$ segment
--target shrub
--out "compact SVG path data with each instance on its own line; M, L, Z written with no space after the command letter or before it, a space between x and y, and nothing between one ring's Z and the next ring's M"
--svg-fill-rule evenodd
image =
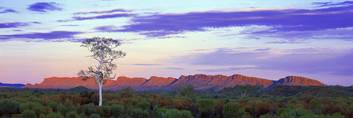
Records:
M97 113L96 106L92 104L85 104L87 105L83 105L82 109L85 115L86 114L88 116L90 116L92 114Z
M21 117L24 118L37 118L37 117L36 113L32 110L25 110L25 111L21 113Z
M244 108L243 108L239 105L235 103L229 102L231 103L227 103L224 108L224 118L250 118L250 115L246 112Z
M56 112L51 112L53 113L49 113L46 117L47 118L63 118L65 117L61 114Z
M111 106L111 112L112 116L116 117L123 116L124 116L124 106L116 104L115 104Z
M12 116L10 115L13 114L19 113L19 103L17 101L5 99L6 100L1 100L0 103L0 115Z
M112 109L111 111L112 107L110 106L101 106L100 108L99 106L99 111L102 116L104 117L108 117L112 116Z
M129 109L128 113L130 117L135 118L145 118L149 116L147 115L149 115L147 111L145 111L140 108L134 108L130 110Z
M99 114L91 114L89 118L101 118Z
M51 108L47 108L41 104L36 102L27 102L20 105L20 111L22 112L26 110L33 110L36 114L38 116L41 114L45 114L49 113L50 109Z
M66 118L78 118L80 116L76 113L78 112L72 111L71 111L66 114Z
M163 118L193 118L193 117L190 111L182 110L172 109L170 110L166 110L163 116L165 117Z

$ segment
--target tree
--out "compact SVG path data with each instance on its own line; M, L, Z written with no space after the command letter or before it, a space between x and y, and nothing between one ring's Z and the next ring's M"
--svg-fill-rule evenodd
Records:
M119 40L115 40L110 38L98 37L94 37L96 38L90 38L83 41L81 46L84 47L88 48L91 53L93 54L89 56L97 61L97 65L95 65L95 67L90 66L89 68L88 66L88 70L82 70L79 72L79 76L83 77L85 79L94 78L98 86L99 90L99 106L102 106L102 91L105 80L115 78L115 74L113 77L113 71L116 67L116 64L113 63L113 61L126 55L127 54L119 50L115 49L121 45L121 44Z

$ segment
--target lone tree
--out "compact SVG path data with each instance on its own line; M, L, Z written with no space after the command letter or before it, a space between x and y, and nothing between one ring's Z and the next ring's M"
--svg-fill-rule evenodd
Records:
M93 37L95 38L90 38L83 41L81 46L84 47L88 48L91 53L90 57L96 60L98 62L97 63L94 67L89 65L88 70L82 70L77 74L85 80L90 78L94 78L99 88L99 106L102 106L102 91L105 80L110 79L114 79L115 77L115 73L113 77L113 71L117 66L112 62L118 58L124 57L127 54L117 49L115 49L121 45L121 44L119 40L115 40L111 38L97 37Z

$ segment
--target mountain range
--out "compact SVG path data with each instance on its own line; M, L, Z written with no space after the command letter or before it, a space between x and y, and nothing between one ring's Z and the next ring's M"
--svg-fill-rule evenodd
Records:
M224 88L227 88L244 85L267 87L278 86L326 86L318 80L311 79L306 77L296 76L289 76L282 78L278 80L271 80L257 77L253 77L236 74L230 76L222 75L214 75L198 74L193 75L189 75L185 76L183 75L178 78L168 77L161 77L153 76L148 79L139 77L131 77L121 76L115 79L105 81L104 85L104 89L112 90L116 90L126 88L130 88L143 91L148 90L167 90L181 87L186 86L191 86L197 90L220 90ZM94 79L90 79L84 80L79 77L50 77L44 79L41 83L33 84L27 84L24 88L50 89L68 89L82 86L91 89L97 89L97 87Z
M12 88L22 88L26 86L23 84L12 84L4 83L0 83L0 89L1 87Z

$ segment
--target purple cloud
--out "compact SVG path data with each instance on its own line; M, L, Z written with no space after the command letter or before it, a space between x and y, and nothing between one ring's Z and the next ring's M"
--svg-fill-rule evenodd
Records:
M60 11L63 9L59 7L57 3L53 2L38 2L33 4L32 4L26 9L37 12L41 12L44 13L42 12L55 11Z
M94 16L84 17L76 16L72 18L75 20L85 20L100 19L108 19L113 18L124 17L128 17L133 15L134 14L122 13L118 13L116 14L112 14L102 15Z
M103 14L112 13L121 12L119 13L126 12L131 12L131 10L119 9L112 9L112 10L98 11L93 11L81 12L77 12L73 14L75 15L79 15L94 14Z
M5 40L20 39L29 39L24 41L29 41L37 39L41 39L47 41L56 41L62 39L73 41L78 41L77 39L73 39L74 37L74 35L82 33L83 32L67 31L51 31L53 32L48 32L44 33L40 32L29 33L21 34L3 35L0 35L0 40L7 41Z
M0 23L0 28L16 28L26 26L30 25L28 23L18 22L10 22L8 23Z
M74 19L68 20L58 20L58 22L62 22L75 21L89 20L104 19L118 18L123 17L129 17L134 16L134 14L126 13L118 13L114 14L106 14L102 15L90 16L77 16L71 17Z
M17 11L9 8L0 7L0 14L9 13L17 13Z
M314 2L313 4L318 6L321 7L327 7L338 6L353 5L353 1L343 1L345 2L340 2L336 3L332 2Z
M177 63L186 63L194 65L222 66L235 66L224 69L217 70L213 69L209 70L208 69L198 70L201 71L214 71L226 71L244 69L256 69L275 70L279 70L283 71L305 73L314 74L323 73L336 75L353 76L353 49L342 53L323 53L314 49L308 48L310 49L299 49L293 50L288 53L274 56L268 51L263 51L241 52L236 52L232 50L228 49L219 49L213 52L205 53L200 53L188 55L176 60ZM245 65L253 65L251 66L243 66Z
M137 32L144 33L148 35L149 34L145 32L151 32L153 36L166 35L170 34L183 32L188 31L203 31L207 28L217 28L237 26L264 25L273 27L273 30L266 33L290 32L295 31L313 31L349 27L353 27L353 20L352 13L353 5L346 6L341 6L325 8L311 9L298 9L276 10L267 10L245 11L221 12L222 11L202 12L197 12L181 14L157 14L149 16L145 16L135 17L132 24L124 26L120 31L133 32Z

